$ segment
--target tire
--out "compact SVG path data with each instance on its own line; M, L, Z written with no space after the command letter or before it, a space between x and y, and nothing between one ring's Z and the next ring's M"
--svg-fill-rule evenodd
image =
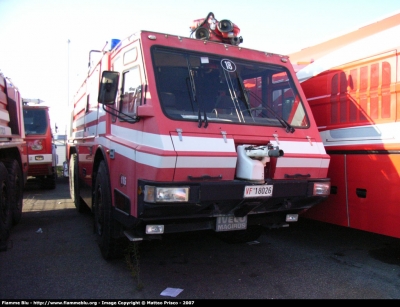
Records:
M227 243L232 244L244 243L256 240L260 237L264 229L262 226L257 225L253 225L251 226L247 226L249 227L245 230L228 231L224 232L217 232L217 237L221 240Z
M94 215L94 227L97 239L97 242L104 260L109 260L122 257L123 256L124 248L126 248L127 238L119 236L119 229L120 225L112 218L111 188L109 176L104 160L99 164L94 191L94 201L93 205Z
M7 247L7 242L12 224L12 214L10 200L9 182L7 169L4 164L0 161L0 249L3 250Z
M76 153L75 153L71 155L69 163L69 179L70 195L78 212L83 213L85 210L85 205L81 199L80 196L79 186L78 165L78 157Z
M18 224L21 219L22 215L23 203L23 191L24 187L22 171L20 165L16 160L11 160L13 161L5 162L5 165L8 171L8 178L10 185L9 189L10 197L10 207L12 214L12 224L14 225Z

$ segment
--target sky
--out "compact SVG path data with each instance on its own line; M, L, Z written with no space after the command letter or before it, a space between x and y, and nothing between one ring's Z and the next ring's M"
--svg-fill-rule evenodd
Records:
M107 49L113 39L122 39L140 30L148 30L189 37L192 20L203 18L211 11L217 20L228 19L240 28L240 35L243 39L242 47L282 54L289 54L357 29L361 27L400 12L400 0L328 0L268 0L226 1L204 0L197 2L181 2L174 0L16 0L0 0L0 71L18 87L23 98L41 99L45 104L50 106L50 116L53 128L57 125L59 134L65 134L74 95L83 82L88 70L89 54L90 50L102 50L108 41Z

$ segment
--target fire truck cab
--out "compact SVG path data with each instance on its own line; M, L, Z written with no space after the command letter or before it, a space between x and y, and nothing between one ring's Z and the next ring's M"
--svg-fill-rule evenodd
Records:
M23 114L25 130L25 139L27 144L29 167L28 176L38 180L42 188L49 189L55 189L57 176L57 159L58 159L52 133L49 112L49 107L44 105L39 105L44 102L39 99L31 99L23 98Z
M162 237L162 234L203 230L213 230L225 241L234 243L258 239L265 227L283 227L297 220L298 214L325 200L329 194L330 182L327 173L330 158L325 151L309 106L287 56L239 47L243 40L238 36L239 28L229 20L217 21L211 12L207 17L196 21L190 28L194 37L184 37L156 32L140 31L121 41L114 41L110 49L100 51L101 59L90 67L89 74L74 98L67 152L71 196L79 212L87 206L92 210L99 247L104 258L109 259L119 255L123 240L138 241Z

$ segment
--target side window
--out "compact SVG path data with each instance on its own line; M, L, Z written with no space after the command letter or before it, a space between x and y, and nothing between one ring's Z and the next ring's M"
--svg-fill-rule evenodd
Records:
M141 88L141 82L139 66L136 66L128 71L124 72L123 77L122 91L121 100L120 111L123 118L124 114L131 116L136 115L135 104L139 105L141 98L142 93Z

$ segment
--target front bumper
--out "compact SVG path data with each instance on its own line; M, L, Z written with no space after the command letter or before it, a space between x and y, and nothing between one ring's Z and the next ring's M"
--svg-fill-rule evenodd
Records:
M188 202L150 203L144 201L143 193L138 195L137 212L130 212L132 207L129 201L125 201L125 210L120 208L115 210L114 217L123 225L125 229L143 232L145 226L149 224L165 224L165 233L172 232L181 232L193 230L215 229L216 216L224 216L247 217L248 225L256 224L269 226L284 223L286 214L291 213L299 213L312 207L325 200L328 196L317 196L313 195L314 182L331 182L328 179L312 180L269 180L264 184L273 185L273 195L268 197L262 197L244 198L244 189L253 183L237 180L228 182L224 181L187 182L181 183L174 182L162 183L139 180L139 190L144 190L144 186L148 185L164 187L169 186L173 187L185 185L190 187Z

